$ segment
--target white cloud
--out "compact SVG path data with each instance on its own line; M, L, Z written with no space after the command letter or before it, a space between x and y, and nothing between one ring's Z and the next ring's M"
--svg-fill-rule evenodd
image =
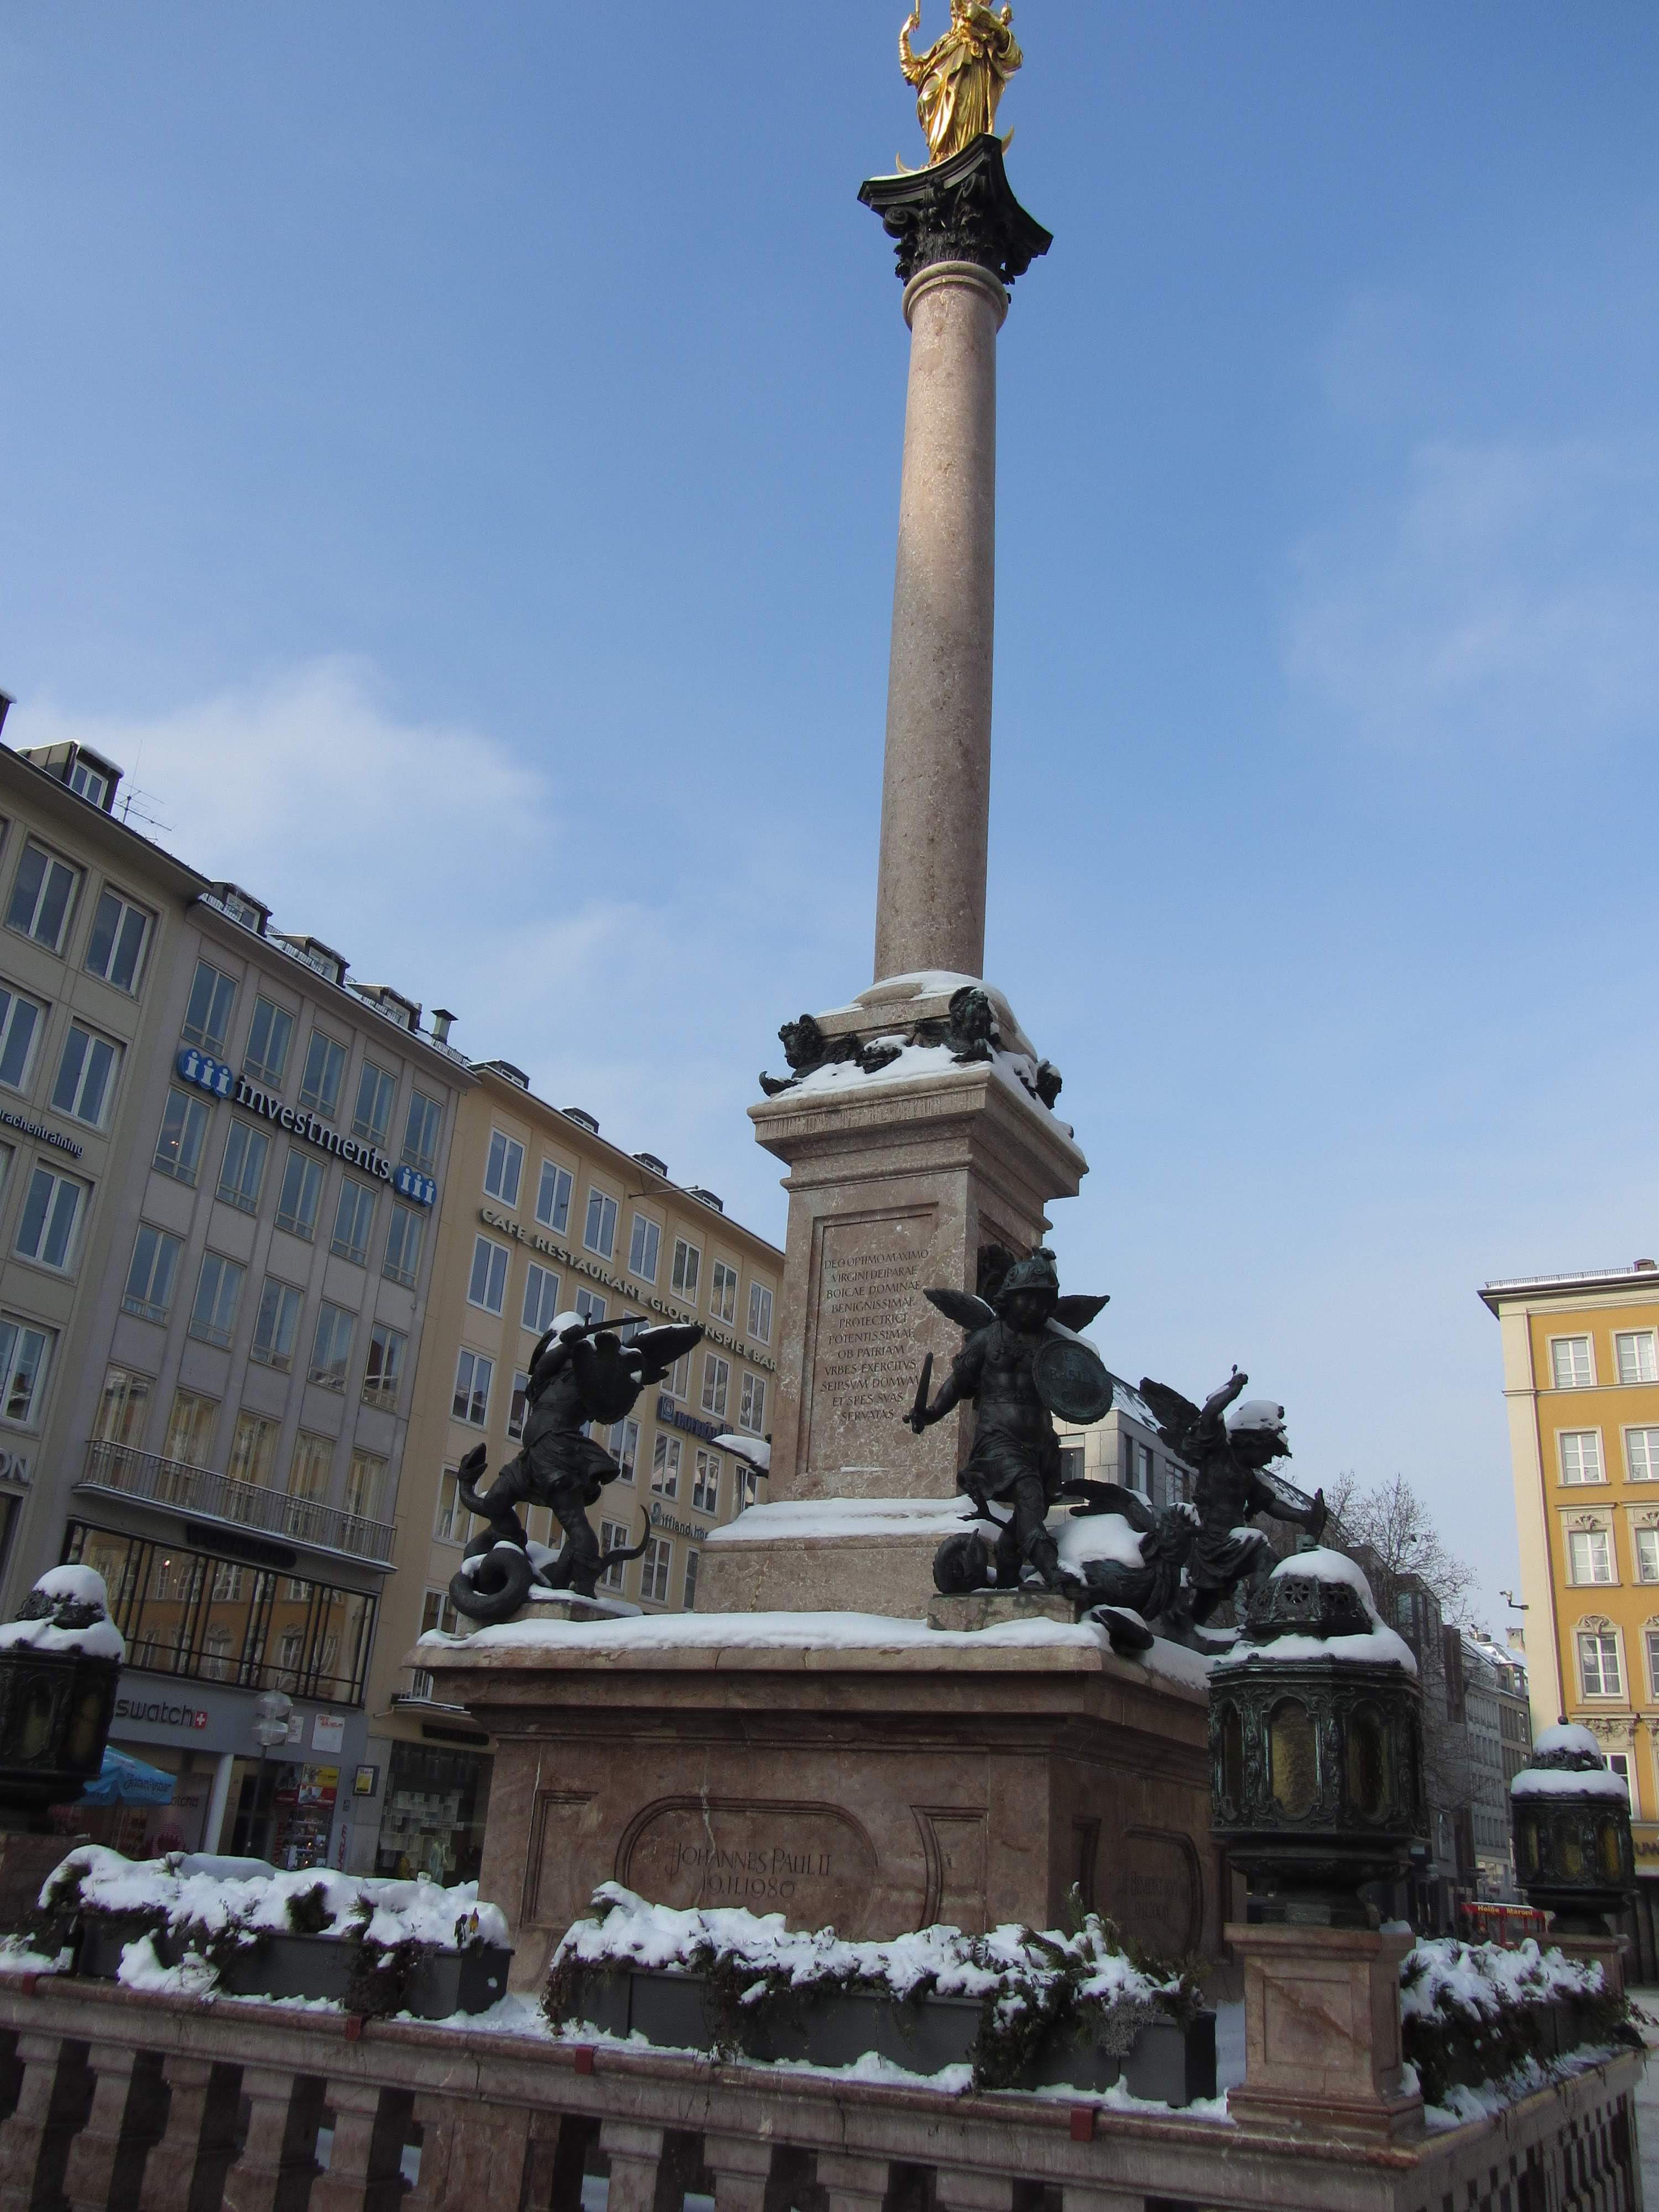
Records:
M484 732L404 720L388 706L372 667L333 657L148 719L79 714L50 701L20 702L7 726L7 741L22 748L78 738L120 763L165 829L132 822L205 874L236 882L274 908L273 927L319 936L347 957L354 975L458 1012L457 1043L476 1058L506 1057L524 1068L542 1096L593 1110L617 1143L661 1152L681 1179L714 1183L761 1228L780 1228L774 1164L756 1153L744 1114L763 1046L779 1019L766 967L787 956L787 923L763 946L756 917L776 900L766 840L720 851L718 866L645 865L648 840L632 844L625 795L599 836L557 803L551 778ZM618 865L631 852L641 863L628 895L617 895ZM794 1012L793 994L778 985L781 1012Z
M1646 448L1584 441L1425 445L1413 451L1397 496L1345 534L1304 544L1285 638L1286 666L1293 685L1317 707L1340 716L1369 741L1413 748L1475 744L1578 748L1613 744L1651 726L1659 687L1659 537L1654 523L1656 461Z

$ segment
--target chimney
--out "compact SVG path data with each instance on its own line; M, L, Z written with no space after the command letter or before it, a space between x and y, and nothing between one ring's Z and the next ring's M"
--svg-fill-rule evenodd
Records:
M434 1041L440 1044L447 1044L452 1026L457 1017L447 1009L434 1009L432 1019L432 1035Z

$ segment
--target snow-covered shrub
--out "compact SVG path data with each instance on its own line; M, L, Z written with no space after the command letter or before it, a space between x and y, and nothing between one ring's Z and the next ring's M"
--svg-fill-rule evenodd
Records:
M976 2087L1009 2087L1056 2035L1126 2051L1143 2026L1161 2019L1188 2020L1198 2000L1191 1976L1132 1960L1111 1922L1088 1913L1072 1934L1041 1933L1012 1923L976 1937L939 1925L884 1942L846 1942L831 1929L790 1931L781 1915L757 1916L740 1909L678 1910L651 1904L614 1882L595 1893L593 1917L572 1924L554 1957L543 2004L555 2027L581 2019L600 1979L621 1970L674 1971L702 1978L712 1991L716 2052L755 2054L764 2048L769 2030L811 2001L842 1996L874 1996L896 2007L919 2006L931 1996L976 2000L981 2014L973 2061Z
M1583 2045L1629 2039L1627 2001L1607 1991L1600 1964L1574 1959L1528 1938L1513 1949L1445 1938L1419 1941L1401 1963L1403 2055L1415 2067L1426 2103L1441 2106L1453 2085L1502 2081L1523 2065Z

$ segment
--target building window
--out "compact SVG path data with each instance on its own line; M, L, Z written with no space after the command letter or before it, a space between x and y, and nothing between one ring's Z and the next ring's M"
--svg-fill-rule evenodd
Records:
M137 992L152 916L107 887L99 898L85 960L86 971L129 994Z
M367 1520L378 1520L381 1515L387 1462L384 1457L359 1449L351 1453L345 1492L345 1511Z
M19 1426L32 1427L37 1424L57 1333L0 1316L0 1419Z
M674 1364L663 1382L663 1389L672 1397L684 1401L690 1396L690 1356L689 1352L682 1355Z
M699 1248L682 1238L675 1242L671 1278L672 1290L687 1303L696 1304L700 1275L701 1255Z
M654 1284L657 1279L659 1263L661 1233L659 1224L645 1216L636 1213L632 1218L629 1270L636 1279Z
M308 1380L332 1390L344 1391L355 1332L356 1316L329 1302L321 1304L314 1331Z
M489 1393L493 1376L493 1359L464 1349L459 1354L452 1412L455 1419L482 1427L487 1425Z
M96 1421L95 1436L99 1439L134 1449L140 1444L154 1389L153 1378L112 1365L106 1371Z
M293 1015L261 995L256 1000L244 1063L246 1073L273 1088L280 1087L284 1079L295 1024Z
M233 1339L245 1269L238 1263L216 1254L206 1253L203 1258L188 1332L191 1336L228 1350Z
M1634 1533L1638 1580L1647 1583L1659 1582L1659 1528L1638 1528Z
M1649 1694L1652 1698L1659 1700L1659 1625L1650 1622L1644 1632L1644 1644L1649 1680Z
M1604 1529L1577 1529L1568 1532L1569 1581L1575 1584L1612 1583L1614 1580L1610 1533Z
M196 1182L207 1124L206 1103L174 1088L169 1090L152 1165L155 1170L192 1188Z
M600 1547L602 1553L627 1547L629 1531L625 1527L605 1520L600 1526ZM623 1586L624 1564L619 1561L607 1567L599 1580L599 1587L620 1592Z
M18 1091L26 1089L31 1075L34 1045L40 1032L45 1007L5 988L0 988L0 1084Z
M170 1309L182 1243L179 1238L145 1223L137 1231L123 1297L124 1312L152 1322L165 1323Z
M342 1181L331 1246L331 1254L360 1266L366 1266L372 1235L377 1194L369 1187L346 1176Z
M438 1632L451 1634L456 1633L459 1625L459 1613L447 1591L429 1589L424 1593L422 1624L422 1634Z
M7 926L56 952L62 948L80 872L30 839L20 863L7 915Z
M52 1097L53 1109L94 1128L104 1127L121 1058L121 1047L73 1022L68 1031Z
M480 1235L476 1239L468 1294L469 1303L495 1316L502 1314L509 1255L507 1249Z
M322 1183L321 1164L296 1148L289 1148L276 1212L276 1226L309 1243L314 1238Z
M1630 1755L1626 1753L1610 1752L1606 1754L1608 1769L1622 1781L1627 1796L1634 1802L1632 1787Z
M605 1321L608 1311L608 1303L605 1296L583 1289L575 1293L574 1309L580 1319L586 1323Z
M711 1515L717 1514L721 1462L717 1454L700 1449L695 1453L691 1504L695 1510Z
M528 1268L521 1315L522 1325L526 1330L539 1336L548 1329L557 1314L561 1280L557 1274L532 1263Z
M517 1208L525 1153L523 1146L498 1130L492 1130L484 1177L484 1191L510 1211Z
M388 1412L394 1411L403 1376L408 1340L404 1334L382 1323L375 1323L372 1328L362 1394L362 1402Z
M1587 1387L1594 1383L1594 1376L1590 1340L1589 1336L1554 1339L1550 1346L1554 1388L1560 1389Z
M1604 1480L1600 1431L1557 1432L1563 1484L1599 1483Z
M228 1137L216 1194L221 1200L250 1214L257 1212L270 1141L265 1133L233 1117Z
M730 1364L717 1355L708 1352L704 1358L701 1406L704 1415L719 1419L726 1419L730 1376Z
M1586 1697L1619 1697L1623 1695L1622 1677L1617 1636L1612 1629L1579 1630L1577 1638L1583 1694Z
M137 1663L155 1673L234 1683L244 1689L280 1688L309 1701L353 1707L362 1705L377 1605L374 1596L265 1568L248 1567L176 1546L71 1522L66 1533L65 1559L100 1571L111 1595L112 1615Z
M720 1261L715 1261L712 1268L709 1306L711 1314L717 1319L727 1324L734 1322L738 1282L738 1270Z
M347 1057L345 1048L321 1031L314 1029L310 1036L300 1091L300 1103L331 1121L336 1117Z
M434 1172L442 1120L442 1108L440 1102L415 1089L411 1095L406 1119L402 1163L429 1175Z
M677 1498L683 1450L681 1439L659 1432L654 1443L651 1480L651 1491L668 1498Z
M587 1203L584 1236L586 1249L609 1260L614 1253L618 1211L617 1202L598 1189L591 1189Z
M773 1296L771 1291L758 1283L751 1283L749 1304L748 1333L751 1339L763 1344L770 1344L773 1322Z
M739 1419L739 1428L753 1433L761 1433L764 1427L767 1386L763 1378L745 1371L742 1377Z
M746 1465L739 1465L736 1470L736 1497L735 1510L738 1514L758 1503L760 1474L758 1470Z
M410 1288L416 1286L424 1238L425 1218L423 1212L393 1203L382 1273L385 1278Z
M15 1249L20 1255L59 1272L68 1272L76 1257L79 1230L88 1187L76 1179L62 1175L43 1164L36 1164L24 1203Z
M329 1487L335 1446L331 1439L317 1433L301 1431L298 1434L289 1476L289 1494L297 1500L315 1504L325 1497Z
M672 1558L672 1541L663 1538L648 1539L641 1560L641 1599L647 1602L665 1603L667 1600Z
M1659 1428L1644 1427L1627 1430L1625 1433L1626 1462L1629 1477L1632 1480L1659 1480Z
M1616 1332L1613 1340L1617 1379L1620 1384L1644 1384L1659 1381L1659 1358L1656 1355L1656 1343L1654 1331Z
M620 1480L631 1483L635 1480L641 1431L638 1420L625 1419L612 1425L610 1434L610 1449L620 1468Z
M528 1411L528 1375L521 1370L515 1370L513 1375L507 1431L509 1440L519 1441L522 1439Z
M562 1233L568 1231L573 1188L572 1178L568 1171L544 1159L541 1164L539 1186L536 1208L537 1219L554 1232Z
M684 1571L683 1599L684 1609L688 1612L695 1610L696 1605L697 1577L700 1555L696 1550L688 1550Z
M219 1401L198 1393L183 1389L174 1392L162 1451L164 1457L193 1466L207 1466L210 1462L212 1437L219 1411Z
M355 1136L366 1139L377 1147L384 1144L389 1129L396 1089L396 1077L366 1059L361 1071L352 1128Z
M232 1479L262 1487L270 1487L279 1428L277 1421L246 1411L239 1413L234 1430L228 1471Z
M264 1280L250 1353L251 1359L284 1374L290 1371L302 1302L301 1291L268 1276Z
M463 1518L470 1520L471 1516L464 1514L459 1498L459 1470L451 1467L444 1470L441 1478L434 1528L434 1540L459 1543L464 1541L464 1534L459 1525Z
M198 960L182 1030L183 1038L216 1055L223 1051L236 988L234 981L204 960Z

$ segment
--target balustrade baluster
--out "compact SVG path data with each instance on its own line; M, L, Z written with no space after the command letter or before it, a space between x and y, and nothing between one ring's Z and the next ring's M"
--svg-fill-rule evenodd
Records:
M299 2212L315 2173L315 2142L323 2106L325 2083L318 2077L295 2075L276 2069L246 2066L242 2072L241 2093L248 2106L248 2125L240 2152L225 2173L222 2212Z

